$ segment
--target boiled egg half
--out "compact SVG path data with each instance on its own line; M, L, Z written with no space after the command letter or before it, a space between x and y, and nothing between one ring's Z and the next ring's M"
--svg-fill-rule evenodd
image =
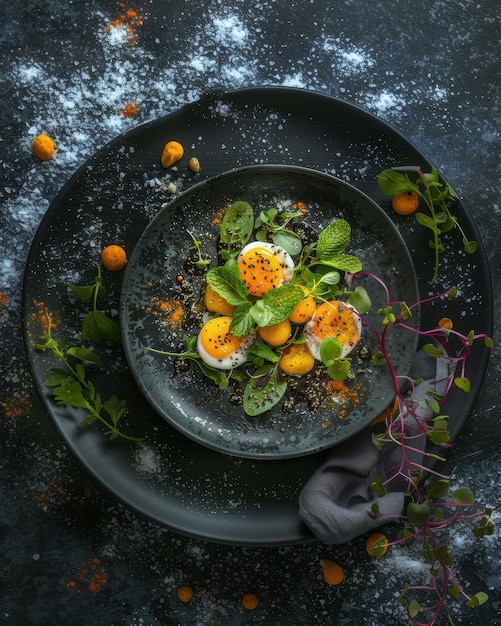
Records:
M212 318L206 322L199 333L197 341L197 346L199 354L203 361L208 365L221 370L229 370L237 367L246 362L246 351L255 338L252 334L242 337L237 337L230 333L230 325L232 321L232 317L228 316L221 316Z
M288 252L281 247L269 242L254 241L246 245L241 251L237 260L241 278L245 282L249 294L259 297L263 296L269 290L280 286L291 281L294 274L294 263Z
M304 331L304 336L308 347L315 359L320 360L320 345L322 341L328 337L333 337L341 343L343 349L340 357L344 357L349 354L359 341L361 336L361 319L355 308L344 302L337 300L321 303L316 309L309 321L305 324Z

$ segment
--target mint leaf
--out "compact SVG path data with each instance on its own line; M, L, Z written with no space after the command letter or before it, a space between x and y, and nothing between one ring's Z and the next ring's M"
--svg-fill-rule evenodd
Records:
M233 314L232 321L230 325L230 332L237 337L244 337L250 333L255 323L250 313L250 309L252 308L252 303L248 302L244 302L243 304L239 305Z
M317 245L317 260L321 261L328 260L340 254L346 247L350 240L351 232L351 228L348 222L344 219L340 219L328 225L319 235Z
M253 344L248 348L247 352L247 356L250 361L253 358L258 357L263 359L272 363L276 363L280 360L280 356L269 346L260 340Z
M227 265L222 266L211 269L207 274L206 279L208 284L223 298L231 305L238 306L247 301L248 293L245 283L241 278L237 264L232 263Z
M288 284L269 291L251 307L250 313L255 321L259 326L268 326L279 323L288 318L293 309L304 297L304 292L299 286Z
M320 260L320 264L336 268L340 270L345 271L351 274L355 274L362 270L362 264L361 260L357 257L353 255L345 254L339 254L331 257L330 259L324 258Z

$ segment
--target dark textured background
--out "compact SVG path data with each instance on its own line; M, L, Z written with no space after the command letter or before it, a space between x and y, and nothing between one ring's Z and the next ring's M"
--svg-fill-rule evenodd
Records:
M210 2L200 3L153 1L127 5L145 12L133 46L115 31L106 34L105 27L123 11L116 2L80 2L4 0L0 7L0 225L0 288L6 299L2 305L0 461L0 624L197 624L405 624L407 618L395 598L410 577L425 581L428 574L418 551L394 550L386 559L372 560L365 555L362 538L337 548L315 544L258 549L215 545L177 535L145 520L115 501L87 476L56 435L38 399L25 358L20 317L23 270L33 236L52 199L78 167L109 140L139 123L164 115L197 98L209 87L237 88L258 85L285 85L318 91L367 108L407 136L463 195L467 209L476 222L492 268L495 303L499 289L500 79L498 2L440 1L425 3L348 0L341 2ZM499 347L495 345L482 394L449 459L459 483L473 487L478 500L493 505L501 500L500 424L498 411ZM458 577L470 593L484 589L492 599L476 612L451 603L456 624L499 624L500 620L500 531L483 542L473 541L468 527L452 529L444 535L453 553ZM59 155L43 165L31 156L31 141L39 131L56 136ZM109 580L97 594L87 591L83 569L92 558L99 558ZM344 565L348 578L340 588L328 587L322 582L321 561L327 557ZM246 591L254 591L262 602L254 613L244 613L239 600ZM196 594L188 606L175 598L178 584L191 584ZM117 113L128 102L141 102L136 118L125 119ZM80 589L66 587L72 579Z

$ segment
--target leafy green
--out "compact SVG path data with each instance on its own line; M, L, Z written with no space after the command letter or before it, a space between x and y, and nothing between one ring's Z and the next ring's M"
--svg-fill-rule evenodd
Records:
M280 246L285 250L293 257L298 256L304 247L300 236L293 230L289 226L299 219L305 216L302 210L286 211L280 211L275 207L265 211L261 211L259 217L255 220L256 238L259 241L266 242L271 238L274 244Z
M254 224L254 217L252 208L246 201L236 201L226 211L223 218L220 231L220 241L224 244L226 244L228 249L233 250L242 248L247 242L251 236Z
M103 284L102 279L101 268L97 265L97 273L93 284L81 286L68 285L72 292L77 298L85 301L92 300L92 309L84 318L82 324L82 338L84 341L88 340L93 342L99 344L107 340L119 343L121 342L121 335L119 325L103 312L97 309L97 299L106 296L106 290Z
M64 368L51 368L45 384L53 389L53 394L56 404L83 409L88 413L81 424L88 424L96 420L106 427L105 434L112 440L118 437L131 441L140 441L141 439L124 434L118 427L119 421L126 412L126 403L115 396L103 401L93 384L88 378L84 363L90 363L99 367L103 366L102 358L92 350L83 346L75 346L69 347L61 341L55 340L52 336L50 316L47 312L48 326L47 333L41 337L36 347L39 351L51 353L54 358L63 364Z
M196 239L194 235L189 231L187 231L193 242L193 246L188 249L191 251L195 251L197 257L194 262L195 268L202 270L206 268L211 263L211 259L204 259L202 255L201 248L202 243L200 240Z
M464 253L473 254L477 249L478 245L476 241L469 240L452 211L458 200L457 196L449 184L442 183L439 178L438 171L433 167L431 172L424 173L419 166L403 166L380 172L377 178L378 184L383 192L391 197L413 191L424 202L428 210L429 214L418 212L414 216L418 223L431 231L432 237L427 244L434 250L434 257L435 265L430 284L434 283L438 275L439 265L439 256L444 250L442 235L456 228L460 231ZM414 183L408 176L412 172L417 174L417 179Z
M244 391L243 405L246 413L251 416L257 416L269 410L279 402L285 394L287 387L286 381L282 379L276 367L272 367L265 365L254 373L253 377L248 382Z
M248 292L244 281L241 278L237 264L225 264L225 265L214 268L209 271L206 276L207 283L223 298L231 305L238 306L248 301Z
M349 254L345 254L344 251L350 240L351 234L351 228L348 222L342 218L333 222L323 229L318 238L316 249L316 255L311 265L323 265L334 268L354 274L362 270L362 264L359 258Z
M250 314L258 325L262 327L277 324L288 318L293 309L304 297L304 292L299 286L292 284L287 284L268 291L250 309Z

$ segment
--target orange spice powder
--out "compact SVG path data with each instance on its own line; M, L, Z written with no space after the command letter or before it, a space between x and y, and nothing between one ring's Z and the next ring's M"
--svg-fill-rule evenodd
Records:
M41 334L46 334L49 329L49 320L48 320L46 307L45 302L34 299L33 301L34 311L30 314L31 322L39 328L41 328ZM51 314L51 329L55 329L58 325L60 320L58 314Z
M162 326L166 326L172 329L179 328L183 323L185 316L185 312L181 302L175 298L167 300L157 298L153 301L152 306L144 306L143 308L157 318Z
M55 484L53 484L48 487L41 493L35 496L36 501L39 508L45 509L58 495L62 493L62 486Z
M332 400L336 403L339 408L338 414L338 418L342 420L346 419L349 410L358 407L363 396L363 388L361 384L355 384L352 389L346 385L343 381L329 380L326 385L327 390L332 396Z
M142 26L144 17L142 13L142 9L136 10L132 8L126 8L125 3L120 3L119 7L122 11L118 18L111 21L105 29L108 34L115 28L124 28L126 32L128 42L133 45L137 44L137 29Z
M0 292L0 314L5 314L7 311L7 306L9 302L9 298L2 292Z
M212 221L212 225L220 227L221 226L224 215L227 209L226 207L222 207L215 212Z
M135 116L138 110L139 106L137 103L133 104L128 103L125 106L120 112L124 118L130 118Z
M22 416L27 415L31 407L31 403L28 398L24 397L17 393L14 393L13 395L7 398L3 402L3 406L6 417L10 418L14 418Z
M108 581L106 571L98 557L94 557L83 562L79 567L74 578L65 583L66 589L72 589L81 594L82 589L84 588L91 593L95 593L101 591Z

